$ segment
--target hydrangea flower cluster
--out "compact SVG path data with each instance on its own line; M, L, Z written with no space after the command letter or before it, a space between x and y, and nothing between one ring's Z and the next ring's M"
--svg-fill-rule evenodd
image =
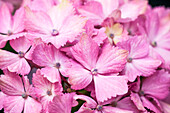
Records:
M75 113L165 113L170 113L170 45L170 9L162 7L152 8L146 0L6 0L0 2L0 69L3 70L3 75L0 75L0 109L4 109L4 113ZM5 49L5 45L10 46L14 51L9 51Z

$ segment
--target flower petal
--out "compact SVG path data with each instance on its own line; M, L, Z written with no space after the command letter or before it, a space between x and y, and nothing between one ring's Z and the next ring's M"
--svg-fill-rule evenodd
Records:
M10 113L21 113L24 107L25 100L21 97L23 96L9 96L5 98L4 103L4 111Z
M94 68L98 57L99 47L93 40L86 35L82 37L80 41L81 42L78 42L75 46L74 45L71 49L72 54L77 61L81 63L84 67L90 70Z
M94 76L94 81L95 87L96 97L98 101L103 102L106 100L110 99L112 97L116 97L118 95L122 95L127 93L128 92L128 88L127 81L125 78L126 77L120 76L105 76L97 75L99 76Z
M121 71L124 67L126 62L126 60L128 53L126 50L121 49L113 47L112 48L110 44L109 44L105 46L102 51L101 55L100 55L96 65L96 69L98 69L98 73L102 74L111 73L117 73Z

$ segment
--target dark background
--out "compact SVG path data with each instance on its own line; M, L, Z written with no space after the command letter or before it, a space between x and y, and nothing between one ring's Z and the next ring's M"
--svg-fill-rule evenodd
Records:
M160 6L170 7L170 0L149 0L149 4L153 7ZM2 71L0 69L0 74L2 74ZM0 112L2 112L1 109ZM0 101L1 101L1 100L0 99Z

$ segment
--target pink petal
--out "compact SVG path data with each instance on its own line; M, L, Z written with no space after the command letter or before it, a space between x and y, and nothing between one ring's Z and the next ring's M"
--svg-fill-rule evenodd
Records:
M11 29L11 14L9 9L5 3L2 3L1 7L0 8L0 15L1 19L0 24L0 33L4 33L7 34L9 29L10 31Z
M25 24L26 30L30 31L28 32L32 32L34 33L35 31L36 35L38 33L42 35L49 35L47 34L51 35L52 26L52 22L50 18L46 13L42 12L38 11L40 12L33 11L35 12L31 11L28 7L25 7L25 16L26 14ZM41 19L41 23L40 21ZM44 24L45 23L47 24Z
M15 72L22 75L25 75L29 73L31 69L29 64L28 63L25 59L26 58L21 58L21 59L14 63L8 66L8 70L11 72Z
M19 38L18 38L14 40L10 40L10 44L13 49L18 52L21 52L26 53L29 48L30 48L31 44L29 40L28 41L25 37L21 37Z
M159 107L158 109L156 105L155 107L149 100L142 96L141 99L143 103L144 107L146 107L156 113L161 113L161 110L160 112Z
M116 97L117 95L121 95L126 94L128 90L127 81L125 78L126 77L120 76L105 76L97 75L99 76L94 76L94 81L95 87L96 97L98 101L102 102L111 98L112 97Z
M135 113L133 111L125 110L119 108L107 106L104 106L102 112L107 113Z
M121 49L113 47L112 48L110 44L109 44L105 46L102 51L101 55L100 55L96 65L96 69L98 69L98 73L106 74L107 73L114 73L112 72L116 73L120 72L124 67L125 66L126 60L128 53L126 50Z
M6 97L6 95L2 92L0 92L0 101L1 99L0 104L0 110L2 110L3 106L4 100Z
M9 96L5 98L4 103L4 111L10 113L21 113L24 107L25 100L21 97L23 96Z
M138 110L145 111L144 105L143 104L138 94L136 93L132 93L131 91L131 96L130 94L131 99L138 109Z
M14 33L18 33L23 31L25 28L24 24L25 14L24 16L25 13L24 8L19 8L21 9L16 10L15 14L13 18L12 32Z
M160 70L162 71L157 71L156 73L151 76L147 78L143 81L142 88L141 90L144 91L145 94L148 94L153 96L159 99L163 99L167 97L169 93L169 89L168 91L170 84L170 75L169 73L164 71L165 70Z
M36 74L33 75L33 79L32 80L34 87L39 88L37 89L41 90L41 95L44 96L42 95L47 95L47 91L49 90L52 91L52 94L58 94L62 92L62 88L60 83L59 82L53 83L55 84L52 83L44 77L43 78L43 74L41 74L41 70L37 70Z
M71 85L72 88L77 90L82 89L89 85L90 84L92 80L92 76L90 72L82 67L83 66L77 65L76 65L72 67L69 72L69 77L68 81Z
M161 63L161 61L160 60L156 60L149 57L145 57L147 58L137 59L132 61L133 66L142 73L143 76L148 76L154 73L155 71Z
M131 58L141 58L148 55L149 51L149 46L148 46L146 38L142 36L137 36L139 37L133 36L135 37L130 38L127 40L120 43L118 43L118 46L124 49L129 51L129 53L128 57Z
M162 101L160 101L161 105L163 108L163 112L165 113L169 113L170 108L170 104L166 103Z
M96 108L97 104L93 99L87 96L83 95L78 95L74 96L74 98L75 100L80 99L86 101L83 105L84 106L88 108Z
M12 95L16 96L17 95L21 95L25 92L24 89L22 81L20 77L14 73L11 73L10 72L6 73L7 74L1 76L0 79L0 87L3 93L4 93L8 95Z
M108 17L112 12L113 11L118 8L119 4L119 0L104 0L106 1L100 0L95 0L101 3L105 17ZM100 11L100 13L101 13L101 12Z
M0 50L0 67L2 70L6 68L12 64L20 60L19 56L13 53L9 52L5 50Z
M46 68L42 68L41 71L44 76L45 77L51 82L53 83L58 82L62 81L61 80L59 70L54 67L44 67Z
M125 97L125 98L117 102L117 103L116 107L119 108L126 110L133 111L135 113L139 113L138 109L137 108L133 102L130 98L131 97Z
M99 24L101 24L104 18L103 9L102 11L102 6L99 2L93 1L89 1L91 2L87 2L87 4L86 4L78 9L78 10L81 14L81 15L86 17L94 23L98 25Z
M50 17L54 26L54 28L58 30L62 28L62 27L65 23L65 20L71 16L73 16L75 12L74 10L75 10L72 5L69 1L62 1L62 2L57 5L58 6L53 6L48 12L48 14Z
M25 101L24 109L24 113L40 113L42 108L42 107L41 103L40 103L34 99L30 97L28 97Z
M41 44L37 46L36 45L36 49L35 47L32 57L33 57L33 62L38 65L43 66L52 66L50 67L55 66L54 61L55 61L55 57L54 52L56 53L56 50L58 54L59 53L57 49L53 46L51 45Z
M85 35L85 36L82 37L79 43L78 42L75 46L74 45L71 49L72 54L77 61L81 63L84 67L90 70L94 68L97 60L99 49L99 47L92 39Z
M58 96L54 97L53 102L52 101L49 105L49 113L57 113L55 112L62 113L71 113L71 109L73 105L73 96L76 94L72 93L68 94L70 93L66 94L65 94L61 96Z
M149 2L146 1L131 1L127 3L126 3L120 7L121 13L121 17L124 18L130 18L133 22L140 14L144 14L147 7L147 3ZM130 10L127 10L128 9Z

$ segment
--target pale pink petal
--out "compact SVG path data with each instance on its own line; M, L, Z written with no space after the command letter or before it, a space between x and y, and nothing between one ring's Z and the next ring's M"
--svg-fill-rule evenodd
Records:
M55 112L62 113L71 113L71 109L73 105L73 96L76 94L72 93L68 94L70 93L66 94L65 94L61 96L58 96L54 97L53 101L49 104L49 113L57 113Z
M24 112L22 113L40 113L42 109L42 107L41 103L40 103L34 99L30 97L27 97L26 101L25 99Z
M17 95L21 95L25 92L24 89L23 84L21 79L18 74L7 72L9 73L5 73L7 74L1 76L0 79L0 88L2 91L4 93L8 95L12 95L16 96Z
M78 42L75 46L74 45L71 49L72 54L77 61L81 63L84 67L90 70L94 68L98 57L99 47L93 40L86 35L82 37L79 43Z
M53 6L48 12L48 14L50 17L54 27L55 30L56 28L59 32L60 30L65 23L65 20L71 16L73 16L75 12L73 7L71 3L67 0L63 0L61 3L56 6Z
M77 36L82 32L84 31L83 27L84 27L87 20L88 19L86 19L83 17L76 15L72 16L71 16L66 19L65 19L64 23L59 31L61 35L61 37L67 37L67 39L69 42L73 42L74 41L76 36Z
M134 111L132 112L134 113L139 113L138 109L137 108L133 102L130 98L131 97L125 97L125 98L120 100L119 102L118 100L116 107L119 108L126 110Z
M55 46L49 45L49 46L45 44L41 44L37 46L36 45L36 49L35 47L32 57L33 57L33 62L38 65L43 66L51 66L52 67L56 65L54 63L55 59L54 52L58 50L54 47Z
M156 113L163 113L159 110L160 109L156 107L158 106L156 106L149 101L148 99L143 96L142 95L141 99L143 103L143 106L151 110Z
M163 59L164 60L162 66L163 68L170 69L170 57L166 57L170 55L170 51L162 48L155 48L154 51L156 51Z
M156 43L157 41L157 46L163 49L170 50L170 47L168 46L170 42L170 37L169 39L170 35L170 32L168 32L168 33L164 35L159 38L155 39ZM155 47L155 49L156 49L156 48Z
M119 108L108 106L104 106L102 110L102 112L107 113L135 113L132 111L128 110L124 110Z
M170 104L166 103L162 101L160 101L161 107L162 105L163 111L165 113L169 113L170 109Z
M15 14L13 18L12 32L14 33L18 33L23 31L25 28L24 24L25 25L24 23L24 18L25 20L24 16L25 18L24 14L25 14L24 8L19 8L21 9L16 10Z
M94 81L95 87L96 97L98 101L102 102L111 98L112 97L116 97L118 95L122 95L127 93L128 92L128 88L127 81L125 78L126 77L120 76L105 76L97 75L99 76L94 76Z
M16 62L8 66L8 70L11 72L15 72L22 75L25 75L29 73L31 69L30 65L28 63L25 58L22 58L20 59Z
M0 101L1 99L0 104L0 110L3 108L4 100L6 97L6 95L2 92L0 92Z
M101 3L103 10L105 18L106 17L108 17L112 12L113 11L118 8L119 4L119 0L103 0L105 1L101 0L95 0ZM101 12L100 11L100 13L101 13Z
M28 32L38 33L42 35L51 35L52 26L52 22L49 16L44 12L42 12L38 11L40 12L33 11L35 12L31 11L28 7L25 7L25 16L26 14L25 24L26 30L30 31ZM45 23L47 24L44 24Z
M134 67L132 63L127 63L123 71L123 72L125 75L126 77L127 75L128 80L132 82L136 80L134 79L138 78L136 77L142 75L142 72Z
M99 2L93 1L89 1L91 2L87 2L87 4L84 4L86 5L80 7L78 10L81 14L81 15L86 17L90 20L95 24L97 25L102 23L102 22L104 18L104 16L102 6Z
M146 26L146 29L148 37L152 42L154 40L156 35L158 32L160 25L160 21L157 13L151 12L149 12L146 16L147 20L146 18L146 24L145 22Z
M42 97L43 95L47 95L47 91L49 90L52 91L52 95L61 93L62 92L62 88L60 83L59 82L53 83L55 84L52 83L44 77L43 78L43 73L42 75L40 70L37 70L36 74L33 74L33 79L32 80L34 87L38 88L38 89L42 90L41 93Z
M118 43L118 46L124 49L129 51L129 53L128 57L131 58L141 58L148 55L149 51L149 44L148 46L147 41L145 37L141 36L136 36L132 37L125 41Z
M130 18L132 21L136 19L140 14L144 14L147 7L147 3L149 2L145 1L131 1L127 3L126 3L120 7L121 13L121 17L124 18Z
M7 112L8 113L21 113L24 107L25 100L21 97L23 96L9 96L5 98L4 103L4 109L5 113Z
M156 60L152 58L148 57L145 58L139 59L137 59L132 61L133 66L142 73L143 76L148 76L154 73L158 67L161 63L161 61L160 60Z
M13 53L9 52L5 50L0 50L0 67L2 70L5 69L12 64L20 60L19 56Z
M14 40L10 40L10 44L13 49L18 52L21 52L26 53L29 48L30 48L31 44L29 40L28 41L25 37L21 37L19 38L18 38Z
M126 62L127 54L128 56L128 51L114 47L113 47L109 44L105 46L100 56L99 57L99 58L96 65L96 69L98 69L98 73L106 74L107 73L114 73L112 72L116 73L120 72L124 67Z
M51 82L53 83L58 82L62 81L61 80L59 70L54 67L44 67L46 68L42 68L41 71L44 76L45 77Z
M74 98L75 100L80 99L86 101L83 105L84 106L88 108L96 108L97 104L93 99L87 96L83 95L78 95L74 96Z
M12 25L11 20L11 15L10 11L8 7L5 3L2 3L2 4L0 8L0 15L1 19L0 24L0 33L2 33L7 34L9 29L10 31L11 29L11 23Z
M102 29L96 30L97 34L98 35L94 35L93 40L100 46L104 41L107 37L107 35L105 33L105 28L100 28Z
M71 85L72 88L77 90L82 89L89 85L90 84L92 80L92 76L91 72L90 72L82 67L83 66L76 65L72 67L69 72L69 77L68 81Z
M142 88L141 90L144 91L145 94L148 94L153 96L159 99L163 99L167 97L169 93L170 79L170 75L169 73L164 71L165 70L160 70L162 71L157 71L156 73L151 76L147 78L143 81Z
M131 96L130 94L131 99L138 109L138 110L145 111L144 105L143 104L138 94L136 93L132 93L131 91Z

